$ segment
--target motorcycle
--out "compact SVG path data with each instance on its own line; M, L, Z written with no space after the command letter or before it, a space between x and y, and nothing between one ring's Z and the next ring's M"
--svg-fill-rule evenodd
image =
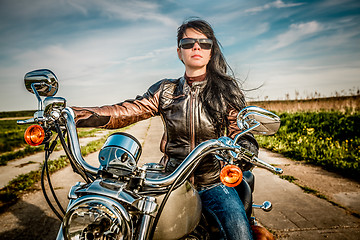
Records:
M19 120L18 124L36 124L29 127L25 133L25 139L27 143L34 146L44 144L45 154L41 183L45 198L50 207L62 222L57 239L136 239L140 240L151 239L216 239L219 233L214 221L202 211L201 201L197 191L188 179L200 163L203 157L209 154L213 155L224 164L219 175L223 185L236 188L243 203L248 217L251 224L257 224L253 215L253 208L260 208L266 211L270 211L272 207L271 203L266 201L261 205L252 204L252 194L254 190L254 176L251 171L254 166L258 166L280 174L283 171L259 159L256 154L237 144L240 137L247 133L270 135L275 133L280 125L280 117L262 108L251 106L242 109L237 116L237 124L242 131L233 139L225 136L203 142L193 149L178 167L171 173L165 173L164 166L158 163L147 163L142 166L137 166L141 153L141 145L136 138L126 133L118 132L109 136L99 152L100 167L96 168L87 163L82 157L72 109L66 106L66 99L61 97L54 97L58 89L58 79L52 71L45 69L28 72L24 78L25 86L28 91L35 94L38 101L38 109L34 114L33 118L25 120ZM68 195L69 202L65 211L62 207L53 189L47 167L47 162L59 139L74 171L82 177L85 182L79 182L72 186ZM57 207L57 209L50 200L45 188L45 174L48 181L51 192ZM250 170L244 171L245 166L251 166Z

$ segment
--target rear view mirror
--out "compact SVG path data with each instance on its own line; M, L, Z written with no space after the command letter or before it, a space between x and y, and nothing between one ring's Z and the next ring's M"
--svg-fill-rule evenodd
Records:
M237 123L238 127L242 130L249 131L254 134L261 135L270 135L275 134L278 130L280 126L280 118L275 114L269 111L259 107L253 106L249 106L240 111L237 117Z
M252 133L256 135L270 135L275 134L278 130L280 126L280 118L275 114L267 110L254 106L250 106L243 109L238 113L237 118L237 124L239 128L242 132L236 135L234 141L237 142L239 138L243 135L248 132Z
M45 69L41 69L39 70L31 71L25 75L24 80L26 89L30 92L40 96L53 96L57 93L58 89L58 82L57 78L53 72L49 70Z

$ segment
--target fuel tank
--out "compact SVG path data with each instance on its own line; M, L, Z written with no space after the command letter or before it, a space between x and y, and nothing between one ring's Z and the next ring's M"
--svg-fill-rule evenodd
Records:
M171 193L163 210L160 217L159 221L157 225L153 239L178 239L186 235L194 230L200 221L202 208L200 196L196 190L190 182L187 181ZM165 195L166 194L161 194L163 195L155 196L159 205L160 205Z

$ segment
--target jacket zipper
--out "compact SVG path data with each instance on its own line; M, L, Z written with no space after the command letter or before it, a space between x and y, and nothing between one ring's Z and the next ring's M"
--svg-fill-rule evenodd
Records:
M192 151L195 147L195 125L194 110L195 96L197 92L198 89L196 88L195 90L191 90L190 93L190 151Z

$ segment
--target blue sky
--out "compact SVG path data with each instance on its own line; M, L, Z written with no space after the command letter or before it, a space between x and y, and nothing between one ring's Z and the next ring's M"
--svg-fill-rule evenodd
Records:
M285 99L286 93L293 99L297 91L302 98L318 92L323 96L330 96L337 92L349 93L360 88L360 0L320 0L316 1L260 0L247 1L243 0L206 0L202 1L186 0L181 1L171 0L145 1L117 0L0 0L0 104L0 111L37 109L36 97L26 91L22 81L25 73L34 69L47 68L53 70L59 79L60 86L57 96L66 97L69 106L95 106L117 103L144 93L151 84L163 78L176 78L183 75L184 69L176 54L176 29L186 18L194 16L202 18L211 23L222 46L226 59L239 79L244 80L243 89L261 88L254 91L246 91L246 96L250 99Z

